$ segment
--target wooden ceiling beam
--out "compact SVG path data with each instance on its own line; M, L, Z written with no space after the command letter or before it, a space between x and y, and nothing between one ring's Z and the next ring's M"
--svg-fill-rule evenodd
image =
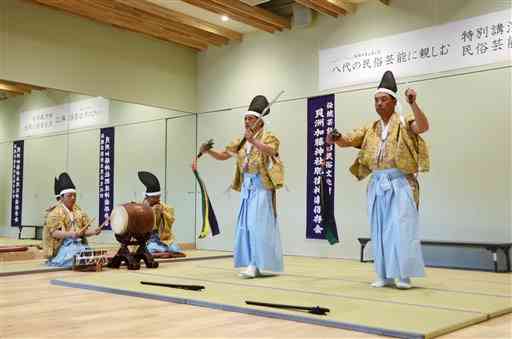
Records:
M316 5L321 7L328 11L335 13L338 15L346 15L346 11L342 8L338 6L327 0L312 0Z
M46 90L46 88L33 85L30 85L22 83L12 81L4 80L0 79L0 83L6 84L7 85L14 86L26 92L30 92L34 90L38 90L38 91L42 90Z
M154 27L147 24L141 20L134 20L118 13L109 11L110 8L103 3L89 0L30 0L33 2L48 6L103 23L109 24L117 27L135 32L142 33L164 41L177 43L194 49L199 51L208 48L207 43L186 37L181 34L159 27Z
M280 28L273 25L254 18L248 15L239 13L216 3L210 0L180 0L192 5L206 10L220 15L227 15L229 18L254 27L269 33L274 33L275 30L279 30Z
M115 0L115 1L139 10L146 13L168 20L196 28L230 40L241 41L242 39L242 34L236 31L218 25L212 24L206 21L166 8L145 0Z
M318 12L337 18L339 16L338 12L330 10L324 7L320 6L315 2L312 0L296 0L294 1L304 6L312 9Z
M177 22L171 21L145 12L131 6L126 5L117 0L96 0L96 3L106 6L112 11L122 16L135 20L140 20L147 25L158 27L180 34L188 38L220 46L227 43L228 39L224 37L216 35L206 31Z
M10 83L0 81L0 91L9 92L9 93L18 94L24 94L26 93L28 94L32 91Z
M73 0L82 2L86 4L91 8L96 9L96 14L100 14L104 12L108 12L117 19L126 20L129 25L132 25L135 31L142 28L154 33L163 35L175 39L186 39L183 41L188 41L203 49L207 48L209 42L218 45L225 43L225 39L221 38L221 41L215 40L201 36L197 36L195 32L187 29L184 25L180 24L180 27L169 25L168 22L160 18L149 15L127 6L120 4L118 4L111 0Z
M345 10L346 14L351 14L355 13L356 9L357 9L357 5L353 3L351 3L345 0L326 0L332 4Z
M210 0L216 3L237 12L243 13L272 25L280 28L281 29L291 29L291 21L289 18L285 18L275 14L269 11L256 6L252 6L238 0Z

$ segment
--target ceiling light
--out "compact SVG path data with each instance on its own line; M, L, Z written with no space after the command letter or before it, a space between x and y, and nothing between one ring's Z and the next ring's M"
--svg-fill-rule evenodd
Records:
M221 18L222 21L225 22L229 20L229 17L225 15L222 15Z

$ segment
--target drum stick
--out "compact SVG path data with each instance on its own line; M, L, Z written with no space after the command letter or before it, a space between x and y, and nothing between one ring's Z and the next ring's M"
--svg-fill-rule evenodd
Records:
M109 215L99 227L101 229L102 229L107 225L110 220L110 216Z
M86 230L92 223L95 219L96 218L92 218L85 226L79 229L79 232L80 234Z

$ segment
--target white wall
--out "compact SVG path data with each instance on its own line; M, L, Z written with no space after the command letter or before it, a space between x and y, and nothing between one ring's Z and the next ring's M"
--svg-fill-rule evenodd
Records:
M366 214L366 182L357 182L347 171L356 154L356 150L337 150L336 215L341 233L341 243L330 247L326 242L305 240L306 121L307 97L322 94L317 89L318 50L399 33L510 8L509 1L415 1L395 0L388 8L375 0L361 5L356 14L338 19L318 17L315 24L308 29L287 31L273 35L257 33L247 35L242 43L204 52L199 55L199 108L202 113L198 118L198 142L212 137L221 147L232 137L240 135L242 119L240 114L255 94L264 94L270 98L283 89L287 92L273 108L269 128L281 138L282 146L281 153L287 169L286 179L291 192L280 191L278 198L281 231L285 253L306 255L355 258L360 255L356 237L370 234ZM432 129L425 136L431 148L432 171L421 176L421 237L445 240L511 241L511 118L511 65L493 65L473 69L406 79L419 93L418 101L430 119ZM201 161L202 173L209 188L224 235L197 243L203 248L232 249L233 227L239 198L229 199L221 193L231 182L234 163L215 163L209 159ZM378 118L374 112L372 96L376 83L357 87L336 89L336 104L337 126L345 132ZM462 264L489 265L490 259L470 250L450 254L449 262L425 250L430 262L453 264L456 256L461 255Z
M247 33L242 43L212 48L196 57L185 49L124 32L16 0L7 0L0 3L0 78L4 78L142 103L138 105L112 100L110 120L106 125L49 136L27 138L26 160L36 166L25 167L28 184L24 188L28 195L26 203L35 210L26 211L28 220L35 219L51 197L52 183L47 181L64 166L81 185L80 204L96 212L98 128L116 125L116 203L140 199L143 189L136 176L137 169L154 171L167 191L166 199L177 207L177 236L179 241L192 241L200 226L197 222L195 233L188 225L201 212L192 208L193 178L188 169L188 161L197 143L214 137L217 147L222 147L243 131L241 114L253 96L260 93L271 97L284 88L286 94L273 108L269 128L280 137L288 188L278 192L278 210L284 249L287 254L355 258L360 253L356 237L370 234L366 214L366 182L357 182L347 171L356 154L355 150L337 150L336 212L341 238L341 244L330 246L324 241L305 240L306 120L307 97L322 94L317 89L318 50L390 35L509 8L510 1L449 0L394 0L388 8L376 0L360 5L356 14L337 19L318 15L312 27L273 34ZM432 128L425 136L431 148L432 171L422 176L421 237L448 240L511 240L512 179L511 114L511 66L492 66L407 79L419 92L418 101L429 117ZM77 100L85 96L56 91L45 91L0 102L0 187L8 190L0 199L0 223L8 225L10 210L10 170L12 141L18 137L19 111ZM199 248L232 250L235 220L239 200L237 192L225 193L231 182L234 169L234 161L216 162L206 157L200 161L200 173L204 178L223 233L217 237L198 241ZM357 87L336 89L337 127L348 130L377 118L372 105L372 94L376 83ZM489 265L489 258L476 251L432 251L425 249L429 262L446 263L456 260L469 265ZM32 154L45 145L59 147L63 142L65 158L45 148L45 154ZM192 111L199 106L196 131L195 119L180 110ZM48 196L41 201L35 201L35 194ZM37 175L38 166L43 166L41 178ZM0 233L13 228L0 227ZM156 108L152 105L176 109ZM38 58L31 57L36 50Z
M166 163L166 200L175 210L176 221L173 227L177 242L195 242L196 237L195 220L196 211L195 200L196 188L195 179L191 171L191 161L195 154L196 148L196 115L172 118L167 120L166 150L165 151L167 156Z
M239 201L239 196L238 192L229 190L235 167L233 161L217 162L208 156L204 156L198 160L198 171L204 181L218 221L221 233L213 238L199 239L195 242L199 248L225 250L232 250L236 218ZM202 114L198 116L198 127L197 132L199 144L211 138L214 138L216 148L223 148L235 137L242 134L242 128L240 116L242 110L236 109L208 114ZM201 201L198 197L196 204L197 208L196 218L197 235L201 227Z
M11 202L11 188L12 182L11 178L12 172L12 143L0 143L0 191L2 194L0 195L0 229L8 229L5 227L1 227L1 225L5 225L10 224ZM9 226L9 230L11 229Z
M96 129L92 130L80 131L66 135L65 145L69 148L69 152L67 156L66 166L60 170L62 171L66 170L71 175L74 183L78 189L77 194L77 200L81 208L88 213L91 218L95 217L95 225L99 219L98 202L99 186L98 188L99 156L99 145L100 131ZM44 186L46 194L48 188L48 183ZM25 158L30 158L26 154ZM60 174L60 172L52 172L55 173Z
M99 132L101 127L115 126L115 204L142 200L145 189L136 175L139 170L149 170L159 178L163 190L166 186L166 151L169 158L176 157L186 158L189 163L195 149L195 115L159 108L110 100L110 113L106 124L56 133L25 138L25 155L23 201L23 224L42 224L44 211L53 201L53 177L65 170L70 174L78 190L77 196L79 205L91 216L99 220L98 209ZM89 98L88 96L52 90L47 90L13 98L0 102L0 116L6 124L0 131L0 159L2 165L0 171L0 187L4 193L0 200L0 234L12 236L17 232L17 228L10 227L10 197L11 191L12 141L21 138L19 131L19 112L32 109L59 105ZM192 193L188 210L179 210L177 223L184 226L175 228L178 241L194 243L195 234L193 222L195 214ZM170 183L180 182L180 191L186 192L195 191L194 178L190 175L188 181L173 177ZM186 124L176 125L167 136L167 118L177 121L187 120ZM108 231L91 241L106 242L113 241L112 233ZM174 167L191 174L188 165L181 161L180 166ZM188 153L182 152L184 145L190 147ZM166 144L183 146L172 149ZM177 162L170 160L170 166L176 166ZM172 187L169 196L174 197ZM27 236L33 230L27 229ZM172 167L169 173L174 173ZM166 200L166 195L161 199Z
M245 34L243 43L229 45L219 49L210 49L198 54L198 112L204 112L246 106L256 93L263 93L271 97L283 89L287 91L281 100L293 99L318 95L318 53L320 49L330 48L392 35L510 8L510 1L498 0L392 0L390 6L385 6L379 1L369 1L359 6L355 14L336 19L319 14L311 27L303 29L294 29L272 34L260 33Z
M1 0L0 5L0 79L9 80L96 96L101 96L124 101L164 107L185 111L195 111L196 95L196 52L191 49L124 30L22 0Z
M98 158L97 153L99 128L116 125L120 140L115 145L120 148L117 169L122 180L116 187L120 189L118 199L133 199L135 191L142 191L142 187L137 187L136 167L157 165L155 170L165 185L164 175L165 141L162 134L166 127L165 118L189 114L196 110L197 53L190 49L73 15L25 1L17 0L2 0L0 4L0 79L15 81L60 90L48 90L6 100L0 103L0 187L6 187L0 201L0 233L13 232L12 227L1 227L10 223L10 170L12 141L19 138L19 112L35 108L51 106L95 96L101 96L115 100L110 100L110 116L107 124L82 130L66 131L55 135L26 138L26 177L24 218L28 221L40 221L42 207L46 208L52 193L51 178L63 169L68 170L80 188L79 195L80 204L97 218L97 178ZM41 148L51 140L60 140L54 143L57 149ZM136 148L130 143L134 140L140 140ZM38 172L38 166L42 166L42 172Z
M64 171L66 164L66 149L67 145L65 136L61 135L57 136L49 136L44 138L27 140L25 141L24 158L24 168L23 179L24 183L23 192L23 210L29 213L23 213L22 220L22 224L33 225L38 225L44 214L44 210L54 201L53 196L53 181L55 176Z

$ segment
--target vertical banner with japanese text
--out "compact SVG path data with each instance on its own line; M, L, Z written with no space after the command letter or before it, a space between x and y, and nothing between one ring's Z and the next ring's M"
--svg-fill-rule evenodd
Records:
M11 226L21 226L22 216L22 194L23 190L24 154L24 140L18 141L13 141L13 151L12 174L12 182L11 205Z
M334 129L335 125L335 111L334 107L335 97L333 93L329 95L308 98L307 139L307 195L306 238L311 239L326 239L326 229L323 223L321 200L321 193L322 175L327 189L327 201L324 202L324 206L334 208L335 154L334 145L328 145L325 143L326 135ZM324 166L321 165L325 162Z
M113 208L114 196L114 150L115 130L113 126L108 128L102 128L100 132L99 173L99 223L102 224L109 216ZM110 222L104 227L110 229Z

